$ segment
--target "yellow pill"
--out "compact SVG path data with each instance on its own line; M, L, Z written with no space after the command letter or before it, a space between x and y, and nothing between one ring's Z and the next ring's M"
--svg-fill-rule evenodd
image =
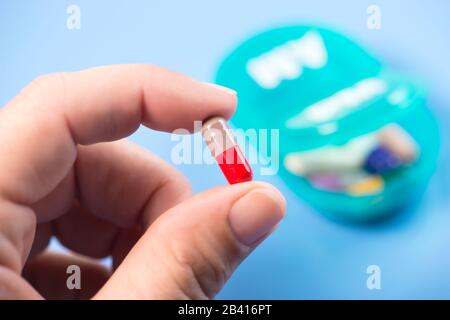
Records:
M384 186L384 180L379 176L374 175L369 177L352 184L347 188L347 193L348 193L355 196L359 196L375 194L379 193L383 190Z

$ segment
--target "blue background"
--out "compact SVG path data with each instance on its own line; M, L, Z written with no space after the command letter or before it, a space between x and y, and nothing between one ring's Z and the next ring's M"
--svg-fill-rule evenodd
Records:
M219 298L450 298L450 237L449 192L450 184L448 128L450 121L450 40L450 2L445 0L423 1L374 1L382 10L382 30L373 31L366 28L367 8L373 1L311 1L289 0L265 1L120 1L1 1L0 5L0 105L4 105L27 83L38 75L56 71L67 71L114 63L156 63L205 81L213 79L216 67L225 54L247 37L268 27L297 22L318 22L346 32L396 68L414 74L427 83L430 91L430 105L441 123L443 143L439 166L422 201L410 209L376 225L350 225L328 220L312 210L289 190L278 177L260 177L279 187L287 197L289 214L278 230L244 262L220 294ZM180 166L197 191L225 182L217 166ZM141 128L132 139L169 161L172 143L167 135ZM371 263L381 267L381 290L368 290L366 286L366 269ZM66 29L67 7L70 3L81 7L81 30Z

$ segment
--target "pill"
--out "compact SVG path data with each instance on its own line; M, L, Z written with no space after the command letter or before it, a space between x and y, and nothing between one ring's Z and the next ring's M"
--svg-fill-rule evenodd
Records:
M335 172L329 173L331 172L316 173L307 177L312 186L318 189L331 192L343 193L347 191L349 187L358 183L366 180L374 176L361 169L357 170L343 171Z
M230 184L251 181L253 175L252 170L240 148L226 120L220 117L214 117L205 122L202 127L202 135L213 157L216 161L225 177Z
M378 174L387 173L400 167L402 164L401 160L393 153L388 149L382 146L378 146L370 152L364 164L364 168L370 173L376 173Z
M338 174L330 173L318 173L312 175L308 177L309 182L316 188L321 190L328 191L338 192L343 190L344 186Z
M381 129L378 135L378 138L381 144L392 152L404 163L408 163L412 162L417 159L418 153L418 147L416 143L412 137L403 129L399 125L391 124Z
M336 172L352 170L356 170L362 166L369 153L378 143L375 134L368 134L353 139L343 145L337 146L326 146L311 150L288 153L284 159L284 166L290 173L301 176L305 176L322 172Z
M371 195L381 193L384 188L384 181L382 177L377 175L372 175L368 177L351 185L347 189L347 193L354 196L360 196Z
M362 169L360 169L354 170L341 173L339 176L342 184L347 187L356 183L367 179L373 176L361 168Z

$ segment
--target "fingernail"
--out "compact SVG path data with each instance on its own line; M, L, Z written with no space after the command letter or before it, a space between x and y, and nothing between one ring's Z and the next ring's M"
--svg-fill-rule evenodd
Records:
M271 232L274 227L280 222L284 215L285 207L285 201L281 194L277 191L264 188L258 188L245 195L234 203L229 214L229 222L232 230L239 241L245 245L250 246Z
M213 83L204 82L204 84L211 87L227 93L227 94L236 95L237 95L237 92L234 90L230 88Z

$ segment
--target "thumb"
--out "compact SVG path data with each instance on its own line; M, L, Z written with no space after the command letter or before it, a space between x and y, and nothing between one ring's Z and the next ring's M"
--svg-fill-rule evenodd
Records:
M213 298L243 259L271 232L284 216L285 202L280 192L272 186L262 183L250 182L212 189L198 195L170 209L159 217L136 244L110 279L96 295L95 299L204 299Z

